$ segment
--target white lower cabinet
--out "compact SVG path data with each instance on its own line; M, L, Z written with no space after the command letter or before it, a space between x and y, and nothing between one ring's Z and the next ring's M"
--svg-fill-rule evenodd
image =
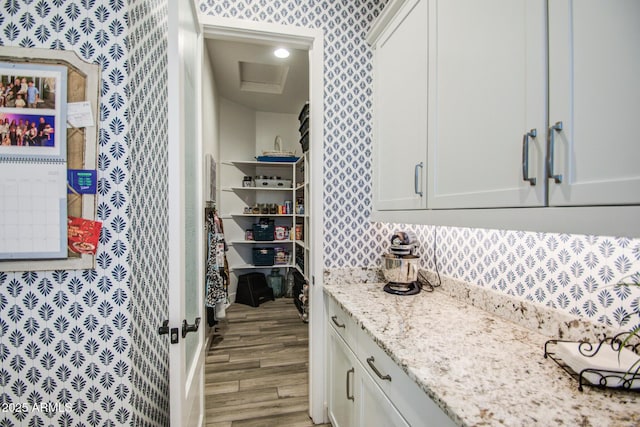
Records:
M329 333L328 337L329 343L328 347L329 355L328 362L330 374L328 380L329 416L333 427L346 427L355 426L356 414L356 406L353 383L355 374L355 357L333 328L329 327Z
M359 426L385 427L392 426L410 426L383 392L366 372L362 371L357 378L356 388L360 398L360 402L358 414Z
M357 426L378 427L409 426L394 406L370 376L364 370L354 354L331 326L329 332L329 416L333 427L353 427Z
M334 427L389 427L422 426L446 427L456 425L435 403L373 340L365 331L358 327L351 317L344 312L330 296L325 298L330 316L328 322L328 410L330 421Z
M455 426L453 422L435 402L385 353L367 334L364 330L358 329L357 350L358 358L361 362L364 370L393 405L396 413L402 414L405 424L386 424L389 425L399 425L444 427ZM359 424L366 427L370 424Z

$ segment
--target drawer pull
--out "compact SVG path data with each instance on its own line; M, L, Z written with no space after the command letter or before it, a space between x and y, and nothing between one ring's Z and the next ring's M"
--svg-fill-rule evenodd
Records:
M391 376L387 374L383 376L374 364L375 358L372 356L366 359L366 360L369 366L380 379L385 380L391 381Z
M350 384L350 374L354 374L355 370L353 367L347 371L346 380L346 395L348 400L354 401L354 396L353 392L350 396L351 385Z
M331 319L335 325L339 328L345 328L345 324L341 324L336 320L338 319L336 315L335 315L331 317Z

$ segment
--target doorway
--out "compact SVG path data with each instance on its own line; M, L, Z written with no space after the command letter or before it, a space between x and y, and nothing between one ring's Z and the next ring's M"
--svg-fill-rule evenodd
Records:
M202 57L209 58L212 63L223 60L224 55L219 53L226 49L237 52L241 49L256 49L260 47L285 47L296 53L305 56L307 62L306 95L309 105L309 131L310 141L308 153L311 160L307 166L309 177L308 199L305 203L305 210L312 219L305 233L310 256L307 261L309 291L309 414L315 423L322 423L326 421L324 388L325 357L324 342L324 310L322 290L322 269L324 264L322 254L322 165L323 143L323 34L321 30L204 16L200 16L204 38L204 50L209 42L215 46ZM297 153L303 152L298 140L291 132L284 137L278 134L281 124L291 122L291 116L297 117L302 106L301 101L293 102L289 109L272 105L270 109L266 107L260 93L279 90L278 85L292 71L263 66L265 62L246 60L244 64L235 63L235 72L241 72L246 78L237 80L232 84L244 86L243 97L254 90L254 102L263 102L252 106L240 98L229 99L229 94L222 95L221 84L229 85L218 80L212 88L213 102L203 102L203 107L208 103L212 106L216 118L211 135L207 135L207 119L204 115L204 144L210 137L213 157L218 165L227 160L250 160L250 156L275 148L276 136L280 136L284 151L297 149ZM253 153L236 140L254 138ZM234 137L223 131L223 121L228 130L230 125L239 133ZM230 298L234 299L235 285L233 277L230 284ZM224 197L220 196L220 210L224 219ZM235 233L243 232L241 224L235 224ZM217 180L221 192L224 185L220 176ZM225 221L225 235L229 227ZM219 175L223 165L217 168Z

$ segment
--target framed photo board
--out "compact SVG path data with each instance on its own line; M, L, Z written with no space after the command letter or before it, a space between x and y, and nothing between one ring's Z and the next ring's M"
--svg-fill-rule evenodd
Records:
M77 253L70 251L67 230L69 216L92 220L96 219L96 195L68 191L67 179L69 170L95 170L97 162L98 121L100 70L99 65L87 63L70 51L0 46L0 148L0 185L3 189L0 198L0 271L18 271L71 269L86 269L95 267L95 254ZM86 119L78 126L73 107L81 105L83 113L91 115L90 125ZM19 221L30 221L34 225L30 234L25 227L10 227L16 216L20 217ZM19 138L10 131L4 132L5 118L9 118L9 128L14 120L16 129L22 126ZM36 131L26 132L27 119L30 127L36 121ZM3 138L2 132L10 134L8 139ZM24 78L27 91L22 87ZM19 77L19 90L15 83ZM59 234L52 235L55 228Z

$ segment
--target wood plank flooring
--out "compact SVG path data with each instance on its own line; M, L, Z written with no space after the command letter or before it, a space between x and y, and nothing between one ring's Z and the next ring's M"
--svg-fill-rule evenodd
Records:
M206 426L211 427L301 427L314 426L308 415L308 324L301 321L292 299L281 298L262 304L256 308L241 304L233 304L227 311L227 319L216 325L217 330L207 355L205 379L205 394Z

